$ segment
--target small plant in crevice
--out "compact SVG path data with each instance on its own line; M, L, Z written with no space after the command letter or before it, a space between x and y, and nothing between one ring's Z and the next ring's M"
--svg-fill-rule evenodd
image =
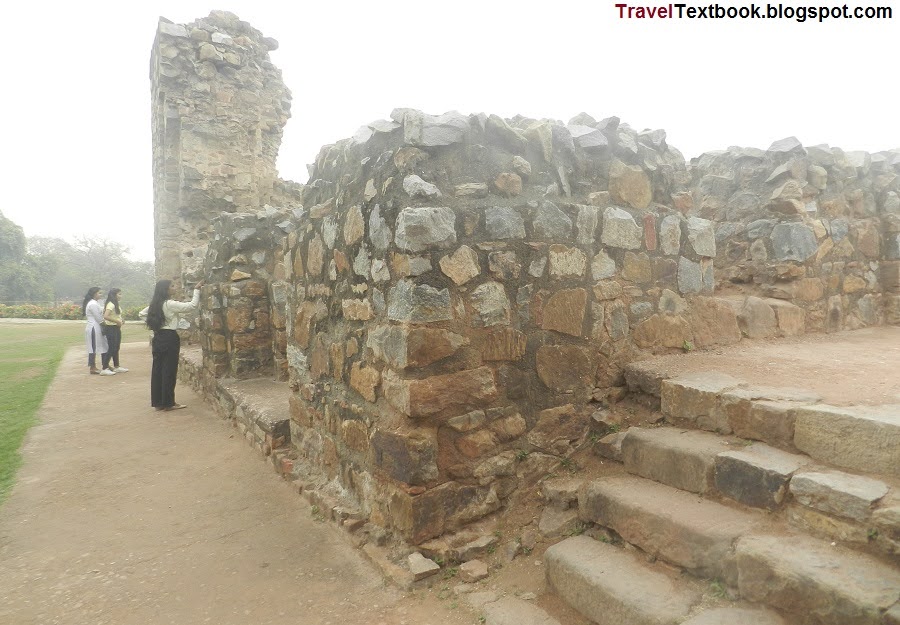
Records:
M879 533L878 529L874 528L870 528L867 532L867 538L869 541L873 541L877 539L879 535Z
M709 593L712 597L719 598L727 598L727 591L725 586L723 582L719 579L715 579L710 582L709 589Z
M694 346L692 342L684 339L683 343L682 348L684 352L690 352L694 350Z
M529 451L524 449L520 449L516 451L515 456L516 460L521 462L525 460L528 456L529 455Z

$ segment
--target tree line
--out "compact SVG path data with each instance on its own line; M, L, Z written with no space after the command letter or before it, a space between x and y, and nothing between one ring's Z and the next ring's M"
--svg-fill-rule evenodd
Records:
M151 298L155 282L154 267L152 262L131 260L127 256L130 248L115 241L86 237L77 238L74 243L51 237L26 237L23 229L0 212L0 304L29 303L58 305L69 301L80 305L85 292L92 286L99 286L105 290L115 286L122 289L121 301L127 306L144 306Z

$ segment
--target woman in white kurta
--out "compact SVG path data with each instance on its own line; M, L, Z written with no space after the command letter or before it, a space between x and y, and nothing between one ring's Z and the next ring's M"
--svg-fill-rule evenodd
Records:
M116 374L104 366L98 369L96 365L96 353L104 355L108 352L108 342L101 330L103 319L103 308L99 301L104 295L99 287L91 287L85 296L83 303L83 313L87 321L85 332L85 338L88 355L89 370L91 374L110 375Z

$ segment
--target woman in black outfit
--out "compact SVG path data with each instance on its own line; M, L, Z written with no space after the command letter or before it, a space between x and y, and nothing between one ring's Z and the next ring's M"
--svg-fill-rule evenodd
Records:
M179 322L182 316L197 309L199 304L201 281L194 286L192 302L180 302L173 299L176 287L171 280L159 280L156 285L150 305L139 314L146 319L146 324L154 333L152 342L151 405L157 410L175 410L187 407L175 402L174 391L176 383L180 348L180 338L177 332Z

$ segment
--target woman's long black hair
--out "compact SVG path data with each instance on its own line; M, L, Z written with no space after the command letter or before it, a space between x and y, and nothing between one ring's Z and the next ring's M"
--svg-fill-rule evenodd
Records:
M156 331L160 330L165 322L165 316L163 310L163 305L168 299L169 288L172 282L171 280L160 280L156 284L152 298L148 308L148 313L146 319L146 324L151 330Z
M94 299L94 297L100 289L97 285L89 288L84 298L82 306L82 313L84 317L86 314L86 307L89 302Z
M116 314L121 314L120 306L118 299L118 295L122 290L118 288L112 288L108 291L108 295L104 307L104 311L110 302L114 304Z

